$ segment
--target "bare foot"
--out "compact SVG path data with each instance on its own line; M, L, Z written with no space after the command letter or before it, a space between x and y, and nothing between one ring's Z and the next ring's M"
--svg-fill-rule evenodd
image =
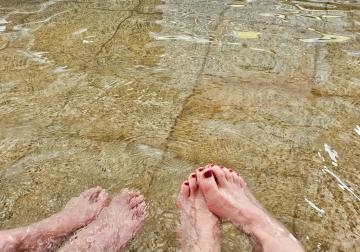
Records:
M203 252L220 251L220 240L219 219L207 209L206 203L202 192L199 190L196 179L196 174L194 173L189 176L188 181L185 181L181 186L180 192L177 203L180 215L180 223L178 233L181 245L181 251L199 251Z
M101 187L95 187L97 188L92 188L80 194L80 196L70 200L62 211L48 218L27 227L3 231L0 232L0 251L4 252L17 251L50 251L55 250L63 238L94 220L105 206L108 205L108 195Z
M63 251L76 252L84 251L91 252L116 252L123 249L128 243L137 233L143 225L146 213L146 206L143 196L136 192L124 190L114 198L108 207L103 209L98 218L93 222L73 236L69 242L61 249L58 251L65 252Z
M287 231L285 227L278 222L267 213L254 198L248 189L244 180L235 172L229 169L215 165L209 165L204 168L197 169L197 173L198 183L205 198L207 206L213 213L222 218L229 220L238 228L248 234L255 237L259 242L263 251L289 252L296 251L303 251L300 244L292 234Z

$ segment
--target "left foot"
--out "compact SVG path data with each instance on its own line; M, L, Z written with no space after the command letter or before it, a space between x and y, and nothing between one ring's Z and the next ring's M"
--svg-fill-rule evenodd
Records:
M96 188L92 188L80 194L80 196L70 200L62 211L50 217L39 222L26 227L4 231L0 231L0 252L25 251L54 251L63 238L89 223L95 219L103 208L108 204L108 196L104 189L97 187Z
M188 177L190 178L181 185L180 192L177 203L180 215L180 223L178 233L181 245L181 251L183 252L192 251L210 252L220 251L220 236L219 219L212 213L207 208L204 197L197 184L195 172Z
M103 210L95 221L81 230L71 238L69 243L59 250L62 252L117 252L123 249L138 232L144 223L146 212L146 206L143 196L136 192L125 190L114 198L108 207Z

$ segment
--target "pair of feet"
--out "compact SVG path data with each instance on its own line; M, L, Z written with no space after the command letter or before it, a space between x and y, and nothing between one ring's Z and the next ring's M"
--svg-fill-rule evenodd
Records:
M146 205L144 201L144 197L139 193L134 191L124 190L113 198L110 203L108 195L101 187L96 187L81 193L79 197L73 198L70 200L62 211L48 218L27 227L4 231L0 231L0 251L4 252L27 251L51 251L58 250L63 252L86 251L118 251L125 247L143 225L146 213ZM60 244L71 234L74 234L70 239L63 247L59 249Z
M240 231L244 232L250 236L254 242L255 247L262 251L291 252L299 252L303 250L300 244L290 232L283 226L268 214L255 199L248 189L245 182L242 177L232 170L224 167L210 164L204 167L199 168L182 184L177 203L180 214L179 236L181 244L182 251L220 251L220 219L224 219L229 221L235 225Z
M290 252L304 251L298 241L280 224L267 213L255 199L247 188L243 179L236 173L230 169L213 165L208 165L198 169L182 184L177 204L180 211L180 221L179 234L182 251L220 251L220 235L219 218L229 220L240 230L253 237L262 251ZM27 227L4 231L0 231L0 252L21 251L52 251L57 249L62 240L78 230L59 251L63 252L72 251L118 251L124 248L127 244L136 234L144 223L146 212L146 205L143 197L140 193L125 190L113 198L110 204L108 195L102 188L96 187L83 192L79 197L71 199L62 211L46 219Z

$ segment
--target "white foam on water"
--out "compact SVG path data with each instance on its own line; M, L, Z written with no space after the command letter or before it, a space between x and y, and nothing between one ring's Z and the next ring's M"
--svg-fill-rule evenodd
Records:
M42 4L41 5L40 9L39 9L35 11L30 11L26 12L16 11L13 13L20 14L33 14L41 12L45 10L50 6L55 4L60 1L62 0L51 0Z
M202 37L198 37L187 35L162 35L154 33L151 32L150 34L154 39L162 41L169 40L176 40L189 42L196 43L210 43L210 41L208 38Z
M7 22L6 18L2 17L0 19L0 25L4 25L8 24L8 20Z
M0 33L5 32L6 28L6 26L8 23L9 22L5 19L7 18L1 17L0 18Z
M85 32L87 32L88 28L83 28L79 30L72 33L72 36L78 36Z
M83 40L82 42L83 44L87 44L94 43L94 41L92 40Z
M305 200L311 207L317 211L320 216L322 216L325 212L325 211L317 206L312 202L306 198L305 199Z
M51 62L43 55L47 53L45 52L33 52L29 51L27 52L23 51L24 54L32 60L40 64L45 64Z
M338 184L341 189L344 190L348 191L351 194L358 200L360 201L360 197L354 192L352 188L348 187L344 181L338 177L335 173L330 170L325 166L324 165L323 171L329 174L335 178L338 182L340 184Z
M357 134L360 135L360 127L358 124L354 129Z
M8 23L6 19L7 18L0 18L0 33L5 32L6 28L6 26Z
M41 24L47 23L53 19L54 18L65 13L70 12L70 10L66 10L61 12L60 12L53 15L43 20L36 21L22 24L20 25L16 25L13 27L13 31L21 31L25 32L30 30L35 31L41 27L43 25ZM37 25L37 27L33 28L29 27L31 26L35 26L33 25Z
M239 4L230 4L227 6L238 8L245 7L245 5Z
M56 68L55 68L53 72L56 74L58 73L62 73L68 71L67 68L67 66L61 66Z
M329 145L325 143L324 146L325 152L327 152L330 157L332 161L332 164L335 166L337 166L337 163L338 153L334 150Z
M13 31L28 31L31 29L26 28L22 25L16 25L13 27Z
M323 161L325 161L325 159L321 154L319 150L318 155L321 159Z
M321 245L323 244L319 243L317 245L317 251L321 251Z

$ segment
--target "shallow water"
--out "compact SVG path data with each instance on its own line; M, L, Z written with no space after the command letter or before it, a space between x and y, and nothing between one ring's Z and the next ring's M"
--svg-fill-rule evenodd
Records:
M175 251L177 246L175 235L176 215L175 202L180 184L196 166L210 162L231 166L243 175L261 203L291 230L308 251L358 251L360 230L360 178L359 174L360 158L360 5L358 1L205 1L161 0L145 1L100 0L86 1L0 0L0 169L0 228L10 228L34 222L59 210L73 196L91 186L100 185L114 194L124 187L136 188L144 193L150 206L150 214L142 233L130 246L129 251ZM247 251L250 247L248 240L227 224L223 224L223 251Z

